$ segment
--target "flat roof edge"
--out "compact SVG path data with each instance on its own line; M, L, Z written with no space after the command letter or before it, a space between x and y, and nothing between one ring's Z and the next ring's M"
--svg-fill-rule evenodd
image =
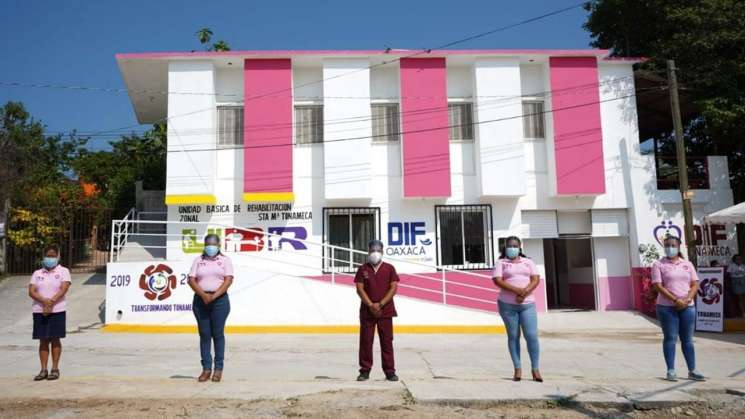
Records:
M388 55L396 57L417 56L480 55L535 55L558 56L596 56L603 59L609 59L609 50L599 49L475 49L453 50L433 50L429 51L419 50L404 50L394 49L389 51L381 50L254 50L232 51L203 51L181 52L157 52L119 53L115 54L116 60L128 60L137 59L146 60L150 59L154 60L170 58L215 57L221 57L260 56L264 57L283 56L292 56L335 55L339 56L350 55Z

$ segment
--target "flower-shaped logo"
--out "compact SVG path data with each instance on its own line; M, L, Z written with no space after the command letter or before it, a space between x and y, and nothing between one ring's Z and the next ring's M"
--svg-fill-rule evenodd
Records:
M149 265L140 276L139 287L145 291L144 296L151 301L157 299L161 301L171 296L172 290L176 288L177 280L175 275L173 275L173 270L165 264Z
M667 221L663 220L660 224L653 229L653 234L656 240L660 246L664 246L664 240L668 235L678 237L676 238L681 239L682 235L681 229L670 220Z
M701 298L703 302L708 305L715 304L719 302L721 298L723 288L722 285L717 278L707 278L701 281L699 289L697 293Z

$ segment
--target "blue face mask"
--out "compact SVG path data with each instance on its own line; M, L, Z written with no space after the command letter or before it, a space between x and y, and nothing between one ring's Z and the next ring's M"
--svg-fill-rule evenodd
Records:
M57 266L58 262L58 258L54 257L44 257L42 261L42 265L47 269L52 269Z
M219 247L216 245L206 245L204 249L205 254L209 257L212 257L216 256L219 252Z
M505 256L506 254L507 258L512 259L516 258L519 254L520 251L518 247L506 247L505 252Z
M675 247L667 246L669 247L665 247L665 253L668 258L672 258L679 255L679 248Z

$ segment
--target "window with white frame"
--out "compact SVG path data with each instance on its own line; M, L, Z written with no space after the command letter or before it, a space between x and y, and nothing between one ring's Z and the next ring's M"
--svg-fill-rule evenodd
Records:
M451 141L471 141L474 139L473 118L473 108L472 103L465 102L461 103L448 103L449 125L449 137Z
M244 118L244 110L243 106L217 106L217 142L218 146L224 146L243 145L244 128L243 124Z
M530 100L522 102L523 120L523 130L524 138L545 138L544 109L544 102L540 100Z
M323 209L323 243L339 247L337 248L325 248L324 253L324 271L347 272L355 272L360 265L365 263L367 248L369 241L380 237L379 227L380 217L380 208L358 207L336 207ZM352 252L347 249L353 249L361 252Z
M400 132L399 113L399 105L396 103L375 103L371 105L372 124L373 142L394 142L399 141Z
M451 268L462 269L485 269L491 267L493 258L492 251L491 205L454 205L452 206L435 206L438 253L438 264Z
M295 105L295 136L297 144L302 144L319 143L323 142L324 126L323 109L323 105Z

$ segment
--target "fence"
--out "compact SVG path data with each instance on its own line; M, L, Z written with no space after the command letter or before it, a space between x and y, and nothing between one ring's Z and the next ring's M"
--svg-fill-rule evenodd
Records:
M49 241L60 246L60 263L68 268L73 272L95 272L104 271L110 249L112 211L108 209L98 209L82 208L68 212L59 223L58 230ZM44 245L26 246L15 245L12 240L8 240L6 260L7 272L13 274L28 274L39 268ZM59 209L50 209L50 212L55 211L59 212Z

